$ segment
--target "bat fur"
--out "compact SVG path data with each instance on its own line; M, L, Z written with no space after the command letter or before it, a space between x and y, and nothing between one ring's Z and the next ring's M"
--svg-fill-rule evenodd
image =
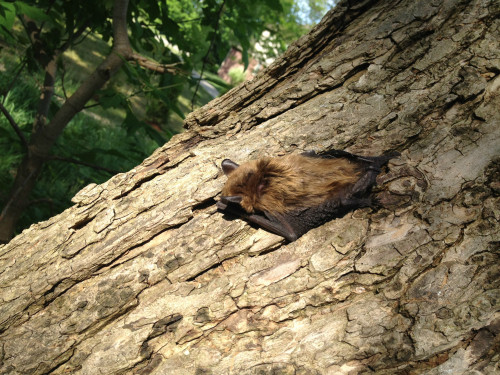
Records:
M319 155L312 151L301 154L293 154L281 157L254 160L239 165L226 158L222 163L222 168L228 179L222 191L221 200L216 204L220 210L238 215L292 241L311 229L333 218L342 216L350 210L371 205L369 193L382 166L391 158L399 154L395 154L373 157L365 157L338 150L333 150Z

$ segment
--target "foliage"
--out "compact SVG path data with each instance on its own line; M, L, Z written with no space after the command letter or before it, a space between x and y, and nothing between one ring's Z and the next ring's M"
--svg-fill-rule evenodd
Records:
M245 74L243 68L240 66L235 66L228 71L228 74L233 85L237 85L244 81L245 79Z
M131 136L125 127L114 124L96 114L91 115L85 111L77 115L57 141L53 153L58 159L52 160L45 164L41 177L32 194L30 207L20 221L20 227L24 227L60 212L71 204L70 199L84 186L90 183L100 183L105 181L113 174L130 169L149 155L157 147L157 143L148 137L144 129L139 129ZM26 135L30 134L39 92L37 85L39 78L27 76L19 78L6 97L5 106ZM24 153L22 145L4 116L0 116L0 186L5 187L11 186L15 176L15 167L20 161ZM5 87L9 77L4 72L0 76L0 87ZM5 200L8 190L0 189L0 200ZM108 171L94 168L96 166L105 166ZM89 165L75 164L69 160L74 160Z
M309 25L313 25L319 22L321 19L329 9L334 7L338 0L307 0L304 7L298 12L301 24Z
M128 62L120 74L87 103L88 108L79 114L70 122L52 150L52 159L44 167L31 199L34 203L21 220L21 228L59 212L70 204L70 199L77 191L90 182L102 182L115 172L124 171L136 165L179 130L178 122L193 108L184 99L191 96L194 104L203 104L212 98L197 88L197 71L222 93L231 88L214 75L232 45L241 47L246 65L254 44L261 39L262 31L269 30L272 36L267 44L269 56L282 52L289 43L305 32L305 28L297 23L300 18L294 0L255 0L251 2L236 0L166 0L131 1L128 8L128 25L130 42L133 50L158 64L176 64L175 69L162 73ZM23 134L29 139L39 106L40 90L44 85L50 60L57 58L55 92L46 118L49 123L64 101L88 78L91 71L110 53L113 33L111 19L113 1L42 0L0 1L0 101L14 119ZM26 151L18 136L5 116L0 115L0 206L4 205L16 173L16 169Z

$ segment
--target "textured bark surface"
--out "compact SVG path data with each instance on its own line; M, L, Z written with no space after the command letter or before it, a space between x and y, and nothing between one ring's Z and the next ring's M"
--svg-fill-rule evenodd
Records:
M187 131L177 136L134 170L114 177L104 184L87 186L74 198L75 206L48 221L33 226L0 249L0 374L359 374L366 373L389 374L491 374L499 371L500 351L499 257L500 129L500 7L498 1L365 1L342 3L266 71L191 115L186 121ZM374 155L394 149L402 153L379 179L382 209L362 209L312 230L291 245L274 235L216 212L214 201L225 180L218 165L226 156L238 162L262 156L331 148L346 149L357 154Z

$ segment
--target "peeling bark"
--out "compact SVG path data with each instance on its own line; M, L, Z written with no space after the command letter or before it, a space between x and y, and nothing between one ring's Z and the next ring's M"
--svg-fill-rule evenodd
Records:
M0 374L118 373L123 374L443 374L495 373L499 371L500 327L499 283L500 71L499 2L478 1L388 2L368 1L339 3L312 32L293 45L284 56L255 78L192 114L186 121L187 131L175 137L132 171L115 176L102 185L89 185L73 198L76 205L50 220L34 225L0 249L1 326ZM363 208L311 231L293 243L217 212L214 203L225 180L218 166L225 157L238 161L311 149L322 150L333 148L347 149L356 154L376 155L390 149L403 153L379 179L381 209Z

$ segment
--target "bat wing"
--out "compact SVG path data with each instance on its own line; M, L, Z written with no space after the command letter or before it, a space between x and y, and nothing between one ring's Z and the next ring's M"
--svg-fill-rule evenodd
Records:
M225 213L228 213L242 218L263 228L281 236L291 242L296 240L302 233L298 236L295 229L287 220L287 215L282 215L274 216L264 212L260 213L249 214L243 210L239 204L233 203L227 203L220 201L216 205L219 210Z
M292 228L293 238L284 237L289 241L293 241L307 232L312 229L322 225L327 222L333 219L342 217L347 213L358 208L370 206L372 199L364 197L339 197L327 201L317 206L292 211L285 214L280 215L275 219L281 224L286 223L286 228Z
M339 150L334 149L326 151L317 154L314 150L303 152L302 155L310 157L323 158L346 158L351 160L362 164L366 168L379 168L383 165L389 160L396 157L400 156L400 153L396 152L389 153L385 155L377 156L364 156L352 154L343 150Z
M348 212L361 207L369 206L371 202L370 198L344 197L330 200L320 205L292 211L287 213L272 213L266 212L250 214L246 213L238 204L232 203L227 204L219 201L216 206L223 212L235 215L283 237L291 243L310 230L336 218L342 217Z

